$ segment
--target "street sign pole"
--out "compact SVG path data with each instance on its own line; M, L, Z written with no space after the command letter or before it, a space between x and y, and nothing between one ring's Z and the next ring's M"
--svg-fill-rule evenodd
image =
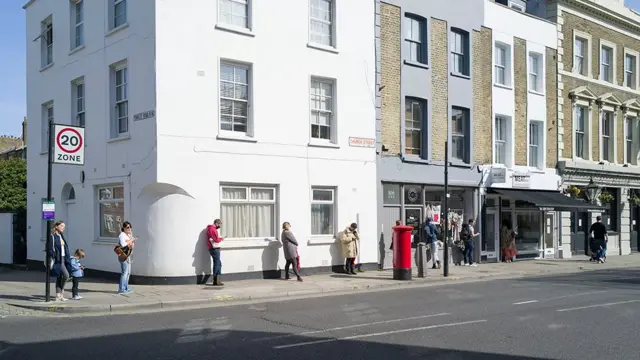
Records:
M54 156L53 142L54 134L54 124L53 120L50 120L48 125L49 129L48 138L48 158L47 181L47 202L52 202L52 171ZM50 277L51 259L49 255L49 251L52 250L53 246L50 235L52 226L51 219L47 219L46 242L45 250L46 276L46 280L45 294L46 302L50 302Z
M444 210L444 248L443 255L444 259L443 276L448 278L449 274L449 247L448 230L449 226L448 223L449 219L448 208L448 163L449 159L448 152L448 141L445 141L445 153L444 176ZM456 231L454 228L452 231Z

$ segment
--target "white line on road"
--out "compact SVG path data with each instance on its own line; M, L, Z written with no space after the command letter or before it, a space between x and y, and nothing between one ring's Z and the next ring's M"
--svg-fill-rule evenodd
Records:
M396 319L375 322L359 324L352 325L319 330L310 331L294 334L282 335L278 336L266 337L255 339L252 341L261 341L278 339L287 338L295 336L302 336L315 334L348 329L355 328L392 323L412 320L443 316L452 315L449 313L441 313L437 314L433 314L413 317Z
M312 345L331 342L359 339L378 336L389 335L409 332L427 330L431 329L449 327L467 325L485 322L488 320L473 320L475 321L470 321L427 326L414 328L397 330L382 332L358 335L351 336L339 338L318 340L314 341L303 342L285 345L275 346L272 348L277 349L282 349Z
M525 301L513 303L513 305L520 305L525 304L536 303L539 301L537 300L528 300L530 301Z
M628 300L630 301L625 301L608 303L591 305L578 307L562 309L555 310L558 312L564 312L578 310L593 308L598 307L605 307L617 305L633 303L640 302L640 300Z

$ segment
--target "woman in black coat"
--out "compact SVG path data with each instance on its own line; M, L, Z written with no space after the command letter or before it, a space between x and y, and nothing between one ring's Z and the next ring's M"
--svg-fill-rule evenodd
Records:
M48 247L47 252L52 261L51 273L57 276L56 283L56 301L64 301L68 300L64 296L64 288L66 283L69 278L69 271L71 260L71 256L69 247L63 235L66 225L61 221L54 222L54 225L51 234L51 241L48 242Z

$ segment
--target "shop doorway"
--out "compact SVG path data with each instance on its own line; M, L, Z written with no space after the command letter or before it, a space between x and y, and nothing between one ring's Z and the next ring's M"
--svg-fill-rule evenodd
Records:
M588 242L589 216L589 212L571 212L571 247L572 255L588 255Z
M499 220L497 212L493 210L487 210L484 223L484 233L482 239L482 255L486 255L487 261L497 261L500 253L500 241Z
M632 252L636 252L640 251L640 233L639 229L640 223L640 206L632 206L631 230L631 239L630 244Z
M554 258L555 256L555 219L555 213L551 212L546 212L548 213L544 213L544 220L543 224L544 228L543 233L543 258Z
M414 228L412 232L412 245L422 241L422 231L419 231L420 225L423 221L422 208L405 208L405 224Z
M393 228L397 220L401 220L401 211L400 207L384 207L381 222L382 228L381 230L382 238L379 245L380 261L380 265L385 269L392 268L393 259L392 250L389 249L392 241Z

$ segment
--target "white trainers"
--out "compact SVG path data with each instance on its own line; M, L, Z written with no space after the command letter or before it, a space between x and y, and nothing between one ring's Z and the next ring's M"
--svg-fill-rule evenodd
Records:
M83 297L78 295L76 295L71 299L75 300L79 300L83 299Z

